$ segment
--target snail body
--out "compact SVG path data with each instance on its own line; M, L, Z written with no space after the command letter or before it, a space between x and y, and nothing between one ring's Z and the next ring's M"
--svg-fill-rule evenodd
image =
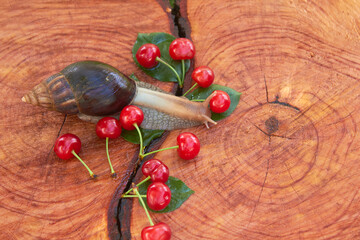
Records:
M134 81L123 74L115 68L107 64L95 61L82 61L71 64L58 73L53 75L35 87L22 98L23 101L31 104L36 105L67 114L76 114L83 120L95 122L102 117L117 114L127 105L132 104L139 106L144 111L144 121L140 126L146 129L155 129L168 130L191 127L201 124L208 126L208 122L216 124L210 117L210 111L208 105L211 96L206 99L205 102L193 102L183 97L178 97L167 93L149 84Z

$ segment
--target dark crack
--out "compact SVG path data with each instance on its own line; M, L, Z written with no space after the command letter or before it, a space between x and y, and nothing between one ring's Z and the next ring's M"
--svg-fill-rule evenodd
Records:
M67 118L67 114L65 114L63 121L57 134L56 139L59 137L63 127ZM49 159L50 155L53 151L55 144L55 140L51 148L48 153L47 157L47 161Z
M168 15L171 29L173 35L177 37L190 38L190 25L187 19L186 12L181 10L187 8L187 1L175 1L172 9L168 0L158 0L158 2L163 9ZM119 235L119 240L127 239L131 239L130 228L130 223L131 211L125 211L128 205L129 204L125 202L130 200L127 199L120 199L118 204L117 213L117 224ZM124 189L123 193L129 190L133 182L136 181L137 174L143 161L133 159L133 162L137 161L134 168L131 173L127 180L126 186ZM168 134L166 131L160 138L153 140L145 150L144 153L155 150L166 138ZM183 90L178 87L173 87L173 93L178 96L182 96ZM121 219L128 219L129 222L123 223L122 224Z
M180 7L177 3L176 0L174 6L171 11L171 15L173 16L173 22L175 27L177 31L178 36L182 38L185 38L186 36L186 32L184 27L181 23L183 20L180 11Z
M65 114L64 119L60 128L57 135L57 139L59 137L63 127L67 118L67 114Z
M265 91L266 97L266 102L270 104L277 104L288 107L292 108L298 111L300 111L300 109L299 108L288 103L279 101L279 96L277 95L274 101L270 102L269 101L269 95L267 83L265 75L264 76Z
M265 75L264 74L264 79L265 89L266 93L265 91L266 95L266 100L269 104L268 91L268 89Z
M277 104L288 107L292 108L298 111L300 111L300 110L299 108L288 103L279 101L279 96L276 96L276 99L273 101L268 103L271 104Z

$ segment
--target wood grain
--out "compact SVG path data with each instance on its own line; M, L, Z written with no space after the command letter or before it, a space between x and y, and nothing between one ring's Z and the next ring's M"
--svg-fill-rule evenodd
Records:
M360 8L357 1L303 1L297 0L285 1L224 1L181 1L180 7L185 5L191 28L191 36L197 49L195 66L207 65L214 69L216 83L231 87L243 93L241 101L234 114L209 130L199 127L186 130L199 136L202 146L200 154L195 161L181 161L175 151L159 153L155 157L166 162L172 175L181 179L196 192L179 210L165 214L151 214L156 222L162 221L169 224L173 233L172 239L359 239L360 226L359 215L360 200L359 189L360 183L359 166L360 142L358 133L360 60L359 21ZM141 229L148 224L142 209L134 202L131 231L133 239L140 239ZM167 147L176 144L176 136L182 131L172 131L162 146Z
M98 139L95 133L93 124L85 123L72 116L65 117L59 113L47 111L21 102L21 97L38 83L73 62L89 59L102 61L117 67L126 74L136 73L139 78L155 83L139 71L133 62L131 52L132 46L136 39L137 33L142 32L170 31L167 14L157 2L152 0L140 1L21 1L0 1L0 94L1 98L0 123L0 212L0 239L106 239L110 236L114 239L120 239L116 215L118 202L114 200L123 192L136 160L137 147L120 139L110 141L110 155L119 177L115 181L109 177L110 171L106 161L105 141ZM77 160L62 161L56 157L52 149L55 139L66 132L71 132L79 136L83 143L80 155L99 177L97 182L89 180L87 172Z

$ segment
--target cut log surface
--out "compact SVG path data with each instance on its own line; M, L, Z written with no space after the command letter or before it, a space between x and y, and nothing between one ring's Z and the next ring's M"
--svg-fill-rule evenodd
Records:
M128 75L135 72L138 77L170 91L173 84L159 83L144 75L133 62L131 50L138 32L178 32L192 39L196 47L195 66L207 65L214 70L216 83L230 87L242 93L241 100L234 114L208 129L203 126L170 132L161 147L175 146L178 133L189 131L195 133L201 141L201 152L195 160L185 161L178 158L176 151L161 152L154 156L168 164L171 175L181 179L195 192L178 210L164 214L150 214L155 222L165 221L171 228L173 239L360 239L360 165L358 161L360 153L360 139L357 133L360 105L360 19L360 6L356 0L342 1L281 0L273 1L200 1L177 1L181 13L173 21L168 19L167 1L68 1L12 0L0 2L0 95L2 104L0 115L0 239L140 239L141 230L150 224L137 200L123 200L119 208L119 197L129 183L129 179L136 165L138 147L119 139L110 141L110 154L119 177L115 180L111 180L105 152L105 142L96 136L93 124L82 122L76 117L48 111L21 102L21 97L34 86L71 63L82 60L99 60L114 66ZM87 172L77 160L61 161L52 151L57 136L68 132L78 135L83 143L80 155L99 177L97 181L89 180ZM142 174L139 170L133 181L142 180ZM190 86L190 77L188 73L186 87Z
M111 200L123 192L136 160L137 146L126 142L122 139L110 140L110 156L118 176L116 180L111 179L105 151L105 141L98 138L95 133L95 125L83 122L74 116L66 116L21 102L22 96L43 80L58 72L71 63L83 60L96 60L108 63L128 75L134 72L140 79L155 83L136 67L132 59L131 49L139 32L171 32L167 14L157 2L151 0L141 1L21 1L0 1L0 96L1 100L0 117L0 239L110 239L120 239L116 215L118 202ZM64 161L59 159L53 152L53 145L58 136L68 132L78 135L82 141L81 157L98 176L98 181L90 180L86 169L75 159Z
M151 214L155 221L168 223L172 230L173 239L360 239L360 196L359 192L360 180L360 142L357 125L360 112L360 38L360 6L358 1L251 1L224 1L181 1L180 6L187 14L191 29L191 37L197 49L195 66L208 65L215 71L215 82L235 89L243 93L240 103L233 115L207 130L203 127L188 129L199 137L202 147L199 155L194 161L185 161L178 158L176 151L159 153L155 157L164 161L168 166L172 175L181 179L195 192L179 210L165 214ZM149 224L138 202L134 202L131 222L133 239L140 239L141 229ZM176 137L181 131L171 131L162 147L168 147L176 144Z

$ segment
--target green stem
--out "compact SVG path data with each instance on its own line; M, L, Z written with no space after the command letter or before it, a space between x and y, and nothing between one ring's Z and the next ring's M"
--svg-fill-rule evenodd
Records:
M175 149L179 148L178 144L177 146L170 147L157 150L144 154L143 157L145 157L154 153L160 152L166 150Z
M206 100L204 99L193 99L189 101L198 102L204 102Z
M143 180L139 183L136 185L139 186L144 183L150 179L152 178L149 176ZM130 189L126 192L122 195L126 195L130 193L133 189L132 187L131 189Z
M110 159L108 147L109 138L107 136L106 139L106 152L108 160L109 165L111 170L112 177L116 178L114 177L116 177L116 174L114 170Z
M196 83L187 91L187 92L182 95L185 96L192 90L199 85Z
M138 196L136 195L122 195L122 198L138 198ZM148 196L144 195L140 195L141 197L145 198Z
M143 140L141 132L137 124L135 122L134 126L137 131L139 136L140 144L139 156L142 158L143 158Z
M134 188L134 190L137 196L138 196L141 203L144 209L149 220L151 226L154 226L154 224L152 220L145 204L137 188Z
M91 178L96 178L96 174L95 176L94 174L90 169L76 153L73 149L72 152L72 154L83 164L88 171L90 175Z
M172 66L162 59L158 57L156 57L156 60L162 63L171 69L175 74L178 80L178 82L181 89L183 86L181 79L177 72Z
M185 74L185 60L181 60L182 66L182 86L184 84Z

